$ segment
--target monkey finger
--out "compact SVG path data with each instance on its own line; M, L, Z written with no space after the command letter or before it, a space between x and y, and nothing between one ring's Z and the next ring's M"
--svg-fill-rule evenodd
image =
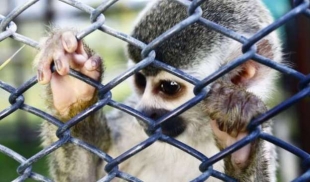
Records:
M232 145L238 141L242 139L248 135L248 133L246 132L241 132L235 137L232 136L227 133L220 130L218 124L219 123L214 120L211 120L210 124L214 134L217 139L218 144L220 145L222 149L223 149ZM247 166L249 162L249 158L251 153L251 148L252 144L247 144L247 145L236 151L231 155L231 162L234 167L238 169L242 169L246 167Z
M44 62L40 62L38 66L37 75L38 82L41 84L46 84L50 82L52 75L50 67L50 62L48 61Z
M84 57L88 57L88 56L85 50L83 42L80 40L79 42L78 40L77 50L76 48L76 53L79 54L83 55Z
M227 144L226 142L228 137L230 136L225 132L221 130L220 129L217 121L215 120L211 120L210 122L211 128L213 132L213 133L217 139L218 142L220 142L220 145L224 148L226 148Z
M86 62L84 66L87 71L95 71L95 70L99 71L101 70L102 60L100 56L99 55L95 55L91 57L86 61Z
M235 168L243 169L244 168L248 165L251 152L251 144L247 144L247 145L238 150L231 154L231 161ZM248 135L249 134L245 132L243 133L239 133L237 137L235 138L231 138L229 141L228 146L232 145L233 144L242 139Z
M230 131L230 133L221 131L219 128L218 124L216 121L212 120L211 122L211 126L214 134L216 136L217 140L222 148L223 149L230 146L239 141L248 135L248 133L246 132L239 132L235 130ZM238 150L231 154L231 162L235 169L243 169L249 165L250 155L251 153L252 143L244 146Z
M88 59L83 68L81 71L84 74L96 80L99 80L100 76L101 75L103 70L102 69L102 63L101 58L97 55L95 55Z
M69 61L70 67L76 70L81 70L87 61L88 59L88 57L86 57L80 54L76 54L75 53L71 54L67 54L66 56L68 57Z
M78 47L78 41L75 35L72 31L67 31L63 33L62 32L61 39L62 45L65 51L69 53L72 53L76 51Z
M63 76L68 74L69 72L69 68L70 70L69 64L70 58L67 57L69 56L64 55L60 55L55 58L54 57L54 62L56 70L58 74Z
M35 65L37 69L37 78L39 83L42 84L46 84L50 81L51 75L50 64L51 66L52 60L52 55L47 51L43 48L37 56L36 55L35 61Z

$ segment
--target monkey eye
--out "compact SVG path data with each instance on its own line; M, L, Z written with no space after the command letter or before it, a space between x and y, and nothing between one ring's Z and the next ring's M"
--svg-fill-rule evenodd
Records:
M160 91L161 91L166 94L169 95L173 95L177 93L180 89L181 88L180 84L174 81L173 81L163 80L165 81L161 81L160 86Z
M137 74L136 72L134 78L135 84L136 84L138 88L143 89L146 87L146 80L145 76L141 73L137 72Z

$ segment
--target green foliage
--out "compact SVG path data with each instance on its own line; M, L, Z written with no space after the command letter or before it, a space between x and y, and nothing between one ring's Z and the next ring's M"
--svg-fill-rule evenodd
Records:
M40 151L41 149L39 140L37 140L30 142L22 142L19 140L5 140L1 142L0 143L0 144L5 146L11 149L25 157L28 158ZM17 169L20 164L14 160L1 153L0 154L0 182L8 182L13 180L17 178L18 176L17 171L12 169ZM34 164L33 168L33 172L35 172L41 174L45 176L48 176L47 167L47 163L46 158L43 158ZM35 180L33 180L29 179L25 181L27 182L31 182Z

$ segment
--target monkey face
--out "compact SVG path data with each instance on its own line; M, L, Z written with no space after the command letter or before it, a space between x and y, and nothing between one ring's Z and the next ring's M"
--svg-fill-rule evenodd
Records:
M183 104L187 101L194 97L193 91L194 87L193 85L165 71L162 71L154 76L145 76L143 73L139 72L134 75L134 86L139 99L136 109L143 113L146 116L152 119L156 120L176 108ZM198 117L192 115L195 109L191 109L178 116L168 120L161 124L161 129L164 134L172 137L176 137L186 131L190 125L191 120Z

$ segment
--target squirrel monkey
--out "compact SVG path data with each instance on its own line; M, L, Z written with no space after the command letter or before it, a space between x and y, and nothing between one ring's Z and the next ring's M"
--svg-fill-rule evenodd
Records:
M249 60L210 85L208 95L203 101L180 115L164 122L160 126L163 134L176 139L194 148L209 157L247 136L248 132L246 127L252 118L264 113L267 109L264 102L268 100L274 87L275 71L252 60ZM97 101L97 97L95 88L75 78L68 76L69 68L76 70L100 82L104 72L102 58L96 54L81 40L76 39L76 31L69 29L54 29L41 45L41 49L34 62L39 83L46 84L46 102L51 113L56 117L65 122ZM157 59L183 71L199 79L203 79L242 54L241 49L243 45L195 22L163 43L155 50ZM133 76L133 87L134 93L125 103L155 120L171 111L194 97L193 85L165 71L159 69L151 65L140 71ZM116 110L106 114L101 109L70 129L73 136L93 145L115 157L149 137L144 130L146 126L138 119ZM150 146L124 162L119 166L121 170L148 182L157 181L167 182L176 181L190 181L202 174L199 170L200 161L178 149L163 142L156 142ZM202 3L201 7L203 12L202 17L235 31L248 38L272 22L271 16L260 0L207 0ZM239 181L276 181L275 173L276 169L276 154L274 145L259 139L254 141L228 156L224 160L214 164L213 168L235 178ZM96 181L105 175L104 167L106 163L91 153L73 144L67 144L50 154L50 171L54 180L59 182L74 181ZM176 24L188 17L186 8L177 2L170 0L153 0L142 12L138 22L133 29L132 36L147 44ZM257 53L281 63L282 55L279 40L274 32L257 43ZM44 121L42 129L43 145L47 146L58 140L55 134L57 129L54 125ZM134 64L142 60L140 49L132 45L128 45L128 54L130 62ZM262 124L262 130L271 134L271 122ZM49 66L55 63L56 71L52 73ZM207 181L221 181L211 176Z

